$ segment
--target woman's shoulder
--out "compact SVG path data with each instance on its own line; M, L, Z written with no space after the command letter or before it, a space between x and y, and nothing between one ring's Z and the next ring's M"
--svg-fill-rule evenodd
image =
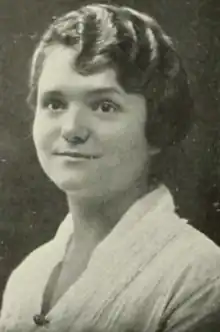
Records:
M220 279L220 248L217 244L196 228L187 220L182 218L176 213L175 206L173 199L169 191L165 190L154 210L146 215L146 221L150 219L152 231L152 243L163 243L161 250L157 252L158 260L164 272L164 266L167 271L164 275L169 279L167 275L174 276L174 280L180 280L183 276L186 283L188 278L188 283L194 286L196 282L198 286L205 284L211 280ZM146 232L149 232L149 228L146 223Z
M67 242L72 232L72 226L70 220L70 215L67 215L63 221L61 222L55 235L52 239L45 243L44 243L35 249L25 257L18 267L13 271L9 279L9 281L15 278L17 279L21 276L25 277L26 274L27 278L34 267L34 271L41 267L45 265L52 264L56 263L59 259L61 259L66 247ZM48 258L51 262L49 264Z
M214 271L218 271L220 277L220 248L213 240L189 223L188 222L181 226L180 231L177 236L176 246L176 254L179 254L182 259L182 264L184 259L187 265L191 264L191 268L192 270L202 266L204 269Z
M169 301L164 314L164 319L167 325L166 331L214 331L219 331L220 325L220 248L210 239L204 234L187 223L183 230L179 235L178 240L171 250L174 254L170 254L173 258L166 275L166 280L168 281L169 297Z
M195 259L199 259L202 255L202 258L208 257L212 256L219 260L220 254L220 247L206 235L192 225L189 220L185 219L179 215L176 211L174 200L172 196L167 188L163 189L164 193L158 203L158 206L154 209L153 213L158 221L158 228L162 230L159 233L164 234L165 229L169 235L170 232L174 245L179 248L180 252L182 250L190 251L192 255Z
M23 306L23 308L30 306L37 306L40 302L41 296L48 278L53 268L62 258L65 251L66 245L72 230L69 214L60 225L53 239L43 244L34 250L24 258L22 262L13 270L7 282L3 295L1 314L1 319L5 316L7 316L7 312L17 312L22 299L26 302L28 302L28 306ZM34 298L36 300L36 304L32 302Z

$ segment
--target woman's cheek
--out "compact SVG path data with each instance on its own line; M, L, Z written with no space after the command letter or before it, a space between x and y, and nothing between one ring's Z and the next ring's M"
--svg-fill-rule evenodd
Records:
M45 119L42 119L40 116L36 118L33 125L33 138L36 148L48 150L56 139L57 133L58 132L52 124L50 123Z

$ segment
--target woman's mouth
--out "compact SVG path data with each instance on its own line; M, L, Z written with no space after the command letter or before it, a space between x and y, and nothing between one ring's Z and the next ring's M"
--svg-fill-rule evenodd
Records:
M96 154L92 154L84 153L73 151L64 151L60 152L55 152L54 155L60 156L64 156L69 157L75 159L87 159L89 160L96 159L100 158L100 156Z

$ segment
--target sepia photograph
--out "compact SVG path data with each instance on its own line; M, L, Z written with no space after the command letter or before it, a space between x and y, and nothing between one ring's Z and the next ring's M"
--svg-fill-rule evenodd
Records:
M0 332L220 332L220 54L220 2L216 0L121 0L91 1L77 0L0 0Z

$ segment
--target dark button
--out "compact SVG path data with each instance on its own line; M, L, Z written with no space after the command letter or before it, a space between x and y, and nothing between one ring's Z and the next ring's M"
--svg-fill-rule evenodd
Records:
M34 321L37 326L43 326L49 324L49 320L42 314L36 314L38 315L34 315L33 318Z

